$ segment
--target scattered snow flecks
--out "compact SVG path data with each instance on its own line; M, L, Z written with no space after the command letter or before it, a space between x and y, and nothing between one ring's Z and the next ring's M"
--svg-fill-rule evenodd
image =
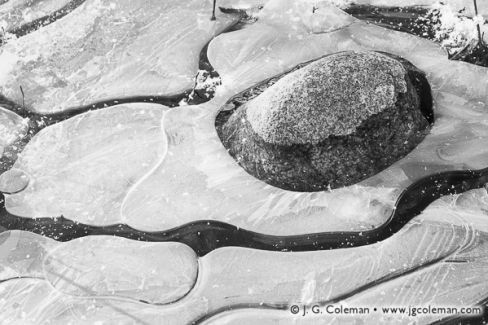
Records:
M37 19L50 15L59 10L70 3L71 0L18 0L14 1L8 1L4 3L0 2L0 25L6 32L20 27L25 24L31 23Z
M483 31L488 31L488 24L485 18L480 15L475 16L471 18L464 16L458 11L454 10L451 6L440 3L436 3L429 13L438 19L434 23L434 27L436 31L435 38L436 40L440 41L443 46L449 48L461 48L474 41L478 41L478 35L477 26L479 25Z
M139 97L171 96L180 94L192 88L194 75L198 69L200 51L211 38L236 22L239 17L218 12L216 21L210 21L212 1L194 1L121 0L116 3L108 0L86 0L82 5L66 16L29 34L8 42L0 48L0 61L6 71L0 76L0 95L18 104L24 100L20 87L25 91L25 107L40 113L50 113L90 106L95 103Z
M438 200L394 236L373 245L347 249L303 252L274 252L233 247L219 249L197 259L185 245L174 243L146 243L120 238L92 237L61 243L32 233L17 231L4 232L0 236L0 280L19 277L0 283L0 308L3 320L10 325L22 320L37 324L53 323L58 324L114 324L183 325L207 318L201 324L303 324L342 324L336 315L293 315L288 308L293 305L322 307L333 302L339 305L354 307L419 306L472 306L484 297L488 289L488 246L488 193L484 190L477 190ZM348 315L349 320L364 319L369 324L409 324L413 319L402 315L384 315L379 312L366 315ZM157 303L161 296L174 292L174 280L183 281L189 293L178 292L172 297L185 296L173 304ZM416 324L428 324L446 315L431 314L415 317ZM151 298L143 303L134 300ZM124 255L125 248L132 254ZM198 279L194 278L198 267Z
M84 114L46 128L34 137L22 154L16 166L28 172L32 179L25 191L7 198L7 209L24 217L61 216L96 225L125 222L141 229L162 230L200 219L220 220L263 233L283 235L323 231L369 229L385 222L401 189L423 176L447 169L484 169L488 160L488 107L485 101L488 94L488 69L448 60L438 46L426 40L359 22L342 13L334 15L332 30L325 23L327 15L318 11L319 28L308 20L310 14L294 15L293 10L314 9L311 0L303 7L292 1L277 0L273 5L283 13L215 39L209 46L209 59L222 77L222 84L213 100L203 105L173 109L147 104L121 105ZM1 316L6 323L106 324L135 323L182 325L202 320L203 324L308 324L325 320L292 317L287 307L294 303L311 304L340 299L349 305L365 305L374 301L383 304L474 304L487 296L488 288L488 195L484 189L437 201L395 235L380 243L349 249L287 253L228 247L216 250L197 260L187 246L178 245L151 244L123 239L99 240L92 238L61 243L31 233L7 232L0 234L0 282L0 303ZM244 172L223 148L215 132L215 115L231 96L262 80L283 72L299 63L343 50L377 50L402 55L426 71L434 91L437 121L429 137L409 156L362 184L337 190L317 193L299 193L281 190L262 183ZM181 280L186 291L171 292L174 278ZM98 70L95 59L82 70L88 74ZM400 323L372 315L371 323ZM95 292L91 298L81 297L80 286ZM167 268L171 271L159 276L157 272ZM153 305L181 299L170 305ZM288 19L299 17L292 25ZM152 253L140 253L148 247Z

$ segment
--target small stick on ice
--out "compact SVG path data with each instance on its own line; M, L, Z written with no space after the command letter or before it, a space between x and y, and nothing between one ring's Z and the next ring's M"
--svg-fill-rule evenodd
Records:
M481 32L481 28L479 22L477 23L478 39L479 43L481 43L483 39L482 33ZM477 0L473 0L474 4L475 16L478 16L478 11Z
M216 0L214 0L213 3L213 8L211 20L216 20L215 14L216 4Z
M25 109L25 97L24 92L22 86L18 86L20 87L20 89L22 96L22 109L26 110Z

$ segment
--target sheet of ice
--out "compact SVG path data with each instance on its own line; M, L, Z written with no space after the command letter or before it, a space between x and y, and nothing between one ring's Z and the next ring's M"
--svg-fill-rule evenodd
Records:
M313 33L313 23L281 24L278 16L267 22L265 18L243 30L220 36L210 46L210 59L225 81L213 101L199 106L170 109L154 104L121 105L84 114L47 128L37 135L24 150L15 167L24 170L30 177L29 185L22 193L6 196L8 211L30 217L63 215L76 220L99 225L122 222L148 230L166 229L197 219L217 219L264 233L285 234L335 230L370 228L384 222L400 189L422 176L444 169L486 167L488 111L486 104L488 89L487 69L447 60L436 45L418 38L353 21L339 13L331 20L339 29L332 32ZM176 262L181 271L164 273L194 280L196 273L195 256L185 247L182 252L157 250L165 245L131 242L123 239L87 238L61 244L34 234L14 231L0 234L0 281L0 297L1 323L16 324L188 324L209 316L205 324L304 324L323 323L323 319L293 316L287 308L293 304L324 304L335 299L352 306L368 305L373 301L379 305L473 305L488 295L488 195L486 190L477 190L437 201L394 236L380 243L351 249L290 253L261 251L230 247L214 251L198 260L198 278L191 289L187 281L188 294L180 293L161 301L152 288L165 288L164 276L152 277L151 268L166 269ZM378 49L402 55L426 71L434 89L437 123L426 141L410 155L387 170L357 186L321 193L296 193L279 190L254 179L243 171L221 145L214 128L215 115L229 97L261 80L286 70L298 63L340 50L348 49ZM390 324L393 320L373 314L367 321ZM183 296L179 301L162 306L134 301L167 302ZM283 1L283 12L302 7ZM82 297L80 286L92 291L94 296ZM174 254L186 257L182 264L173 258ZM434 318L419 318L419 323L429 323ZM408 323L409 319L394 319L395 323ZM118 298L108 297L113 289ZM340 321L329 317L331 323Z
M29 184L24 191L6 197L6 207L9 212L24 217L49 217L62 215L73 220L94 225L107 225L115 223L126 223L136 228L149 231L169 229L195 220L212 219L224 221L250 229L271 233L305 233L333 229L367 229L384 221L392 211L394 193L391 189L354 187L327 193L298 193L285 191L266 185L244 172L226 152L217 136L213 124L216 105L212 111L189 107L172 109L162 115L163 106L147 104L130 104L117 106L81 115L43 130L25 148L14 167L25 171L30 177ZM166 152L166 138L172 149ZM346 207L341 200L346 200L350 203Z
M46 113L89 105L95 102L142 96L166 96L180 93L192 87L194 77L197 71L200 50L214 36L238 20L236 15L219 14L217 21L211 21L212 0L202 0L181 1L177 0L123 0L119 1L103 0L89 0L66 16L51 24L16 40L12 40L0 48L0 70L2 74L0 85L0 94L18 103L23 101L21 86L25 95L25 106L36 111Z
M448 229L453 230L463 228L461 237L444 237L447 241L443 243L449 247L455 242L458 246L456 250L443 254L439 254L435 263L428 263L436 259L425 258L423 267L419 267L415 272L409 273L404 268L408 263L403 265L393 262L396 266L378 263L380 259L395 261L400 257L390 251L384 250L377 252L381 257L369 262L373 264L362 269L358 264L354 274L362 279L364 272L374 276L378 271L373 269L378 265L385 268L391 267L388 277L376 285L360 287L354 295L328 302L324 301L318 305L323 313L314 315L310 308L320 300L312 299L308 301L292 300L289 305L298 304L301 312L294 316L289 309L285 311L258 309L244 309L222 313L202 323L206 325L215 324L284 324L318 324L326 322L330 324L356 323L375 324L429 324L448 315L418 315L414 317L407 315L387 315L382 313L382 307L454 307L458 308L474 306L486 297L488 289L485 269L488 267L487 238L488 195L484 189L436 201L416 221L414 227L424 227L432 222L444 224L446 228L439 232L433 229L426 233L419 246L413 246L397 237L397 245L403 245L406 253L419 257L439 250L440 233ZM325 312L328 304L335 306L370 308L370 314L356 315L332 315ZM315 274L315 285L312 292L316 292L322 283ZM343 267L334 274L334 279L348 268ZM304 304L308 308L309 314L302 318ZM397 273L403 267L403 274ZM377 312L373 311L376 306Z
M437 120L431 135L410 155L373 179L368 180L363 184L378 184L379 180L386 181L389 186L395 186L401 181L405 181L403 174L411 181L421 176L437 171L462 167L480 168L486 166L488 152L483 144L486 143L486 127L488 119L488 107L486 101L488 94L488 69L454 61L449 61L445 52L432 42L410 35L385 29L357 21L335 32L316 35L311 33L297 34L293 32L295 25L291 22L288 29L272 27L261 21L243 30L219 36L209 45L209 59L221 76L225 90L233 89L229 92L238 92L266 78L284 72L298 63L338 51L364 49L385 51L402 56L411 61L428 74L428 78L433 88L436 102L435 114ZM470 140L475 147L463 148L465 155L463 161L460 153L454 161L452 155L436 155L438 147ZM396 179L388 180L391 175L398 175ZM285 12L289 8L282 2Z
M487 137L488 109L484 101L488 93L488 69L457 62L448 61L444 53L437 45L413 36L357 22L351 23L348 17L342 29L331 33L313 34L300 23L296 29L293 23L270 27L264 19L243 30L222 35L211 42L208 57L223 79L223 86L214 100L198 108L170 111L166 119L173 128L167 130L170 140L176 133L178 141L170 141L168 149L169 155L157 170L126 198L122 214L129 220L138 220L137 227L148 229L139 216L151 216L151 221L158 218L158 211L166 211L165 221L173 217L183 223L191 220L216 218L245 228L267 233L284 234L344 229L362 229L383 223L398 191L389 189L401 189L419 178L438 171L461 168L482 168L487 166L488 156ZM251 178L240 170L221 146L214 129L214 119L216 112L228 97L264 79L285 71L300 63L335 51L372 48L402 55L426 71L434 89L437 122L430 136L410 155L385 171L363 183L364 187L352 187L328 193L292 193L273 188ZM293 15L294 3L286 8L285 2L279 1L287 16ZM171 178L171 187L164 189L159 185ZM232 201L246 203L233 205ZM340 208L334 202L341 202ZM465 147L466 140L471 144Z
M69 3L72 0L10 0L3 3L0 0L0 24L7 33L13 29L18 28L37 19L47 16L59 10Z
M165 304L180 299L188 293L195 283L198 270L197 257L194 251L186 245L178 243L154 243L140 242L112 236L91 236L74 240L67 243L59 244L57 248L50 250L43 263L44 271L44 276L54 288L66 294L83 297L104 296L123 297L155 304Z
M302 35L308 33L312 33L316 34L330 32L344 27L352 23L356 19L323 0L321 1L312 0L290 1L289 0L279 1L273 0L266 3L263 9L259 12L258 17L260 24L274 27L278 29L283 33L290 32L294 34Z
M0 282L18 278L29 278L44 279L49 282L54 289L68 296L89 298L94 297L107 297L144 302L158 305L170 303L185 296L195 284L198 271L197 255L187 246L179 243L151 243L135 241L119 237L105 236L92 236L78 239L65 243L58 242L29 232L17 231L6 231L0 234ZM0 323L5 322L4 318L0 316Z
M323 323L324 318L294 316L287 307L294 304L303 305L326 304L334 300L352 306L370 306L373 301L380 307L393 305L472 306L488 294L488 275L485 271L488 263L488 193L483 189L441 199L435 202L394 236L379 243L362 247L336 250L293 253L271 252L230 247L214 251L199 260L199 273L197 282L188 295L173 304L159 306L109 298L95 297L87 299L61 293L41 279L10 280L0 284L0 307L4 319L14 322L20 319L37 324L82 324L100 322L107 324L133 323L158 324L188 324L208 315L213 316L203 324L311 324L315 321ZM370 314L371 322L387 323L393 320ZM92 270L105 264L103 260L92 259ZM421 324L428 323L441 316L415 319ZM82 243L78 241L76 252L89 255L89 250L81 250ZM407 323L408 319L395 318L393 323ZM126 273L135 270L128 262ZM70 244L59 243L59 247L70 248ZM334 318L325 318L334 324ZM150 255L141 259L154 259Z
M223 8L241 9L245 10L252 9L256 9L261 7L265 5L269 0L217 0L217 6Z
M77 221L98 225L121 222L142 230L164 230L197 220L221 220L249 230L278 235L340 230L361 230L376 227L386 220L400 191L417 179L438 171L486 167L488 159L488 109L485 101L488 94L488 69L459 62L448 61L444 52L436 44L411 35L388 30L356 21L334 8L337 15L330 22L334 27L331 32L314 33L306 15L300 15L297 23L286 23L295 11L303 11L310 2L298 5L293 1L273 1L267 4L284 12L282 21L272 10L263 9L263 18L245 29L221 35L212 41L209 48L209 59L222 77L223 84L212 101L196 107L181 107L169 110L163 116L164 136L168 139L167 154L159 154L142 170L139 164L120 160L121 155L104 153L105 148L115 145L123 146L130 153L137 150L133 157L153 157L150 148L138 144L148 142L135 140L128 145L119 145L120 140L110 138L110 145L96 133L112 135L114 123L91 127L91 119L98 120L104 116L116 120L122 112L116 108L91 113L85 117L87 123L78 123L78 118L48 128L36 136L25 150L16 166L28 172L34 181L24 191L7 197L7 209L12 213L27 217L63 215ZM329 192L301 193L286 191L270 186L248 175L227 153L216 134L214 123L216 114L228 98L261 80L283 72L299 63L338 51L362 49L382 50L403 56L427 72L434 91L436 122L432 132L421 145L408 156L383 172L357 185ZM80 153L75 144L92 139L97 142ZM317 21L325 22L332 11L319 11ZM103 157L110 161L102 166L97 160L82 157ZM113 172L100 179L100 169ZM77 132L66 132L73 125L77 125ZM67 172L58 166L71 166ZM131 121L134 128L141 122ZM68 146L73 153L65 155ZM140 125L141 130L147 130L145 125Z
M281 190L256 179L244 171L230 156L220 142L214 127L215 113L222 104L225 97L220 97L207 105L194 108L180 108L169 110L164 120L165 130L168 136L168 153L163 161L153 172L131 189L124 201L121 212L122 220L138 229L167 229L196 220L218 220L230 223L243 228L269 234L297 234L333 230L356 229L368 229L383 222L390 214L397 193L392 188L354 186L329 192L303 193Z
M18 231L5 231L0 234L0 282L14 278L23 277L44 278L43 261L49 250L57 246L57 244L54 240L28 232Z
M14 167L24 171L29 177L29 184L25 190L20 193L6 196L6 209L17 215L30 217L35 216L40 217L59 216L63 214L68 218L74 218L79 221L96 224L112 224L120 221L120 208L127 191L160 162L166 154L167 146L167 139L161 124L166 106L155 104L138 103L118 105L106 109L88 112L54 125L43 130L31 140L15 162Z
M0 192L7 194L17 193L25 189L29 182L29 176L23 171L15 168L11 168L5 172L0 175Z
M3 155L5 147L6 147L12 144L22 136L24 135L27 130L28 125L27 120L8 110L7 110L0 106L0 157Z

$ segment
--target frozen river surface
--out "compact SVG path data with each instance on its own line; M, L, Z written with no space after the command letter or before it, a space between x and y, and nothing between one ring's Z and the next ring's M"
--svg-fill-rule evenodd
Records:
M8 39L0 48L0 152L12 165L0 178L0 190L5 193L2 218L16 218L30 225L38 223L33 232L7 229L0 234L0 324L275 324L412 323L429 324L449 316L432 314L413 317L376 313L354 316L292 314L290 307L335 304L364 307L403 306L473 306L488 299L488 192L483 186L435 200L395 234L381 242L359 247L291 252L225 247L200 254L181 242L148 242L110 236L88 236L65 242L55 241L65 235L62 229L47 238L46 218L62 217L91 228L89 235L118 223L143 233L162 232L198 221L221 222L265 236L297 236L327 232L361 232L377 228L389 220L403 191L423 178L440 172L488 169L488 68L448 60L445 51L432 41L358 21L333 5L340 1L247 0L223 1L220 5L232 8L255 8L256 19L229 30L239 19L237 14L218 12L216 21L210 21L211 0L128 1L87 0L61 18L22 37ZM225 150L215 130L215 117L228 99L259 82L289 70L303 62L344 50L377 50L402 56L425 72L433 90L435 123L430 133L413 152L384 171L355 185L330 191L301 193L274 188L246 173ZM160 99L184 93L193 87L202 49L221 79L214 98L204 104L172 106L159 103ZM22 25L38 17L18 16L23 9L43 17L67 5L68 1L0 1L0 15L9 25ZM54 124L37 116L59 116L64 113L72 116ZM413 5L431 5L433 1L411 1ZM453 7L463 6L462 1L452 1ZM222 239L209 237L197 240L212 241ZM51 125L33 125L42 120ZM377 5L379 1L361 1Z

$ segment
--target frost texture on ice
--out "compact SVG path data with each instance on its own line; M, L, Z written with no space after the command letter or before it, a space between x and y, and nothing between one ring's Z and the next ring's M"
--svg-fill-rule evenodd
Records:
M96 225L124 223L141 230L165 230L197 220L218 220L263 233L279 235L341 230L363 230L379 226L391 215L393 205L401 190L419 178L436 172L455 169L485 168L488 160L488 108L485 100L488 94L488 69L461 62L449 61L438 45L414 36L362 23L340 12L335 18L343 19L342 28L326 33L315 34L300 21L297 28L283 18L282 25L269 24L263 19L241 30L217 36L209 46L209 59L223 79L213 101L197 106L168 109L162 118L162 130L159 115L138 121L132 119L130 111L137 111L140 104L132 104L131 109L116 107L90 113L47 128L37 135L25 149L15 167L23 169L31 175L31 182L25 191L7 197L7 210L25 217L49 217L62 215L73 220ZM343 50L380 50L403 56L424 71L433 87L436 121L431 133L411 154L384 171L360 184L328 192L300 193L274 188L250 176L235 162L222 145L215 129L215 115L230 97L262 80L279 74L302 62ZM273 1L267 4L274 6L279 2L286 18L310 2L299 5L294 1ZM129 140L129 132L117 135L118 118L140 132L141 138Z
M264 6L269 0L218 0L218 1L217 5L222 8L238 9L245 10L252 9L256 9Z
M260 22L269 26L279 27L284 35L288 32L288 36L292 37L293 34L313 33L316 34L324 33L339 29L351 23L354 19L325 0L311 0L291 1L287 0L281 1L272 0L267 2L263 9L259 12L258 17Z
M488 276L485 270L488 265L488 193L482 189L438 200L391 238L379 243L363 247L326 251L298 252L293 253L264 251L230 247L217 250L199 259L198 281L184 298L172 304L158 306L107 297L95 297L85 299L58 291L56 285L64 282L63 278L79 280L70 276L85 268L100 275L100 267L108 266L103 254L112 250L112 240L105 244L91 238L70 243L55 243L40 236L18 232L3 233L0 239L0 252L10 252L2 260L2 265L22 277L36 275L36 279L13 279L0 284L0 309L5 320L13 322L20 319L37 324L48 322L55 324L79 324L105 321L109 324L136 323L179 325L191 323L207 315L214 315L203 324L308 324L326 320L334 325L341 320L323 315L319 318L293 316L287 308L293 304L324 304L333 301L351 306L369 306L373 302L381 306L402 305L423 306L429 304L433 306L472 306L485 297L488 290ZM126 264L122 273L112 272L111 282L119 286L137 284L139 280L125 282L126 274L138 274L140 265L132 264L139 256L114 254L110 262L114 266ZM52 287L40 271L50 260L52 256L58 256L58 261L74 268L55 268L61 275ZM398 317L386 318L379 314L372 314L362 319L375 324L408 323L411 319ZM443 316L432 315L415 319L420 324L427 324ZM118 239L120 245L127 243L142 248L150 244ZM23 254L38 262L23 265L18 262ZM140 291L125 291L127 297L138 298ZM181 268L181 276L193 274L193 268ZM153 265L163 262L148 258L143 263ZM75 249L75 254L59 254L59 252ZM24 239L14 243L15 236Z
M9 279L21 277L44 277L43 265L43 261L49 250L57 246L54 240L28 232L16 231L5 231L0 234L0 282Z
M0 1L0 28L7 32L43 17L47 16L59 10L69 3L72 0L9 0L5 2Z
M215 219L264 233L283 234L371 228L385 221L400 190L420 177L442 170L486 167L488 130L488 69L448 60L437 45L416 37L361 23L340 13L333 25L341 27L316 34L307 22L286 22L299 7L294 1L270 0L269 4L283 11L283 22L276 16L268 24L265 18L239 31L219 36L210 45L209 58L224 81L213 100L200 106L169 109L159 105L141 104L122 105L84 114L44 129L25 148L15 166L27 172L32 179L25 191L6 197L9 211L28 217L64 215L75 220L98 225L122 222L146 230L168 229L198 219ZM472 306L488 294L488 193L482 189L438 200L395 235L378 244L341 250L286 253L229 247L216 250L198 260L198 280L183 298L167 306L133 301L145 298L157 303L150 288L163 278L139 277L156 265L176 263L181 278L193 279L195 275L194 255L185 247L171 247L185 252L161 252L161 260L135 252L152 244L131 242L132 254L121 253L112 243L126 243L124 239L100 240L89 238L68 243L58 243L38 235L16 231L0 233L0 281L0 304L2 320L8 324L104 324L137 323L178 325L192 323L212 314L205 324L313 324L324 319L293 317L287 307L296 303L321 304L336 300L352 305L379 304ZM273 188L247 175L227 153L218 139L214 125L216 113L231 96L262 80L283 72L299 63L341 50L380 50L403 56L427 72L434 91L436 122L431 135L409 156L378 175L356 186L320 193L296 193ZM80 297L77 283L105 296ZM366 321L391 324L392 320L373 315ZM431 323L436 317L418 318L418 324ZM395 319L393 323L408 323L410 319ZM312 11L309 0L302 5ZM163 285L162 294L172 291ZM150 280L148 284L141 284L142 279ZM113 258L108 266L106 256ZM341 320L327 319L333 324Z
M313 299L306 302L297 298L291 299L289 305L306 303L310 309L316 303L325 309L324 304L331 303L352 307L384 307L388 306L417 307L433 306L438 307L464 307L473 306L486 297L488 289L486 271L488 266L487 243L488 193L484 190L477 190L439 200L426 209L422 215L411 222L395 236L381 243L361 248L341 250L334 253L314 252L315 264L325 259L331 264L326 272L322 273L327 267L320 267L321 272L315 272L313 278L308 280L317 283ZM202 324L209 325L238 324L318 324L325 321L329 324L342 324L345 319L335 315L309 315L305 317L291 315L290 310L278 311L264 310L256 307L221 313ZM431 314L410 318L405 315L385 315L371 312L370 315L348 316L348 321L370 324L410 324L414 320L416 324L429 324L444 316ZM347 288L351 284L353 295L341 293L341 288ZM368 286L363 280L375 285ZM385 272L385 277L381 278L382 272Z
M37 136L33 138L19 156L13 167L24 171L29 177L29 185L23 192L6 197L6 208L18 216L64 216L70 218L75 217L82 222L94 224L110 224L120 222L120 209L123 198L128 190L135 184L149 171L157 165L167 152L167 139L161 125L166 107L161 105L140 103L113 106L102 110L85 113L42 130Z
M25 174L26 173L21 170L13 168L5 172L0 175L0 190L2 193L9 194L20 192L26 188L29 182L29 176Z
M28 129L27 120L10 111L5 109L0 106L0 157L3 155L5 147L6 147L12 144L21 137L24 136ZM1 76L1 70L0 73Z
M199 54L202 48L211 38L236 21L238 16L219 14L216 21L210 21L212 0L194 0L190 1L128 0L115 1L105 0L88 0L66 16L49 25L18 39L12 40L0 48L0 94L17 103L23 103L22 88L25 95L25 106L38 112L46 113L84 106L99 102L141 96L167 96L177 94L193 87L193 79L198 69Z
M165 304L181 299L195 284L198 268L196 253L186 245L178 243L154 243L140 242L112 236L89 236L58 245L55 249L51 249L43 261L44 276L55 289L68 295L84 297L105 296L128 298L155 304Z

